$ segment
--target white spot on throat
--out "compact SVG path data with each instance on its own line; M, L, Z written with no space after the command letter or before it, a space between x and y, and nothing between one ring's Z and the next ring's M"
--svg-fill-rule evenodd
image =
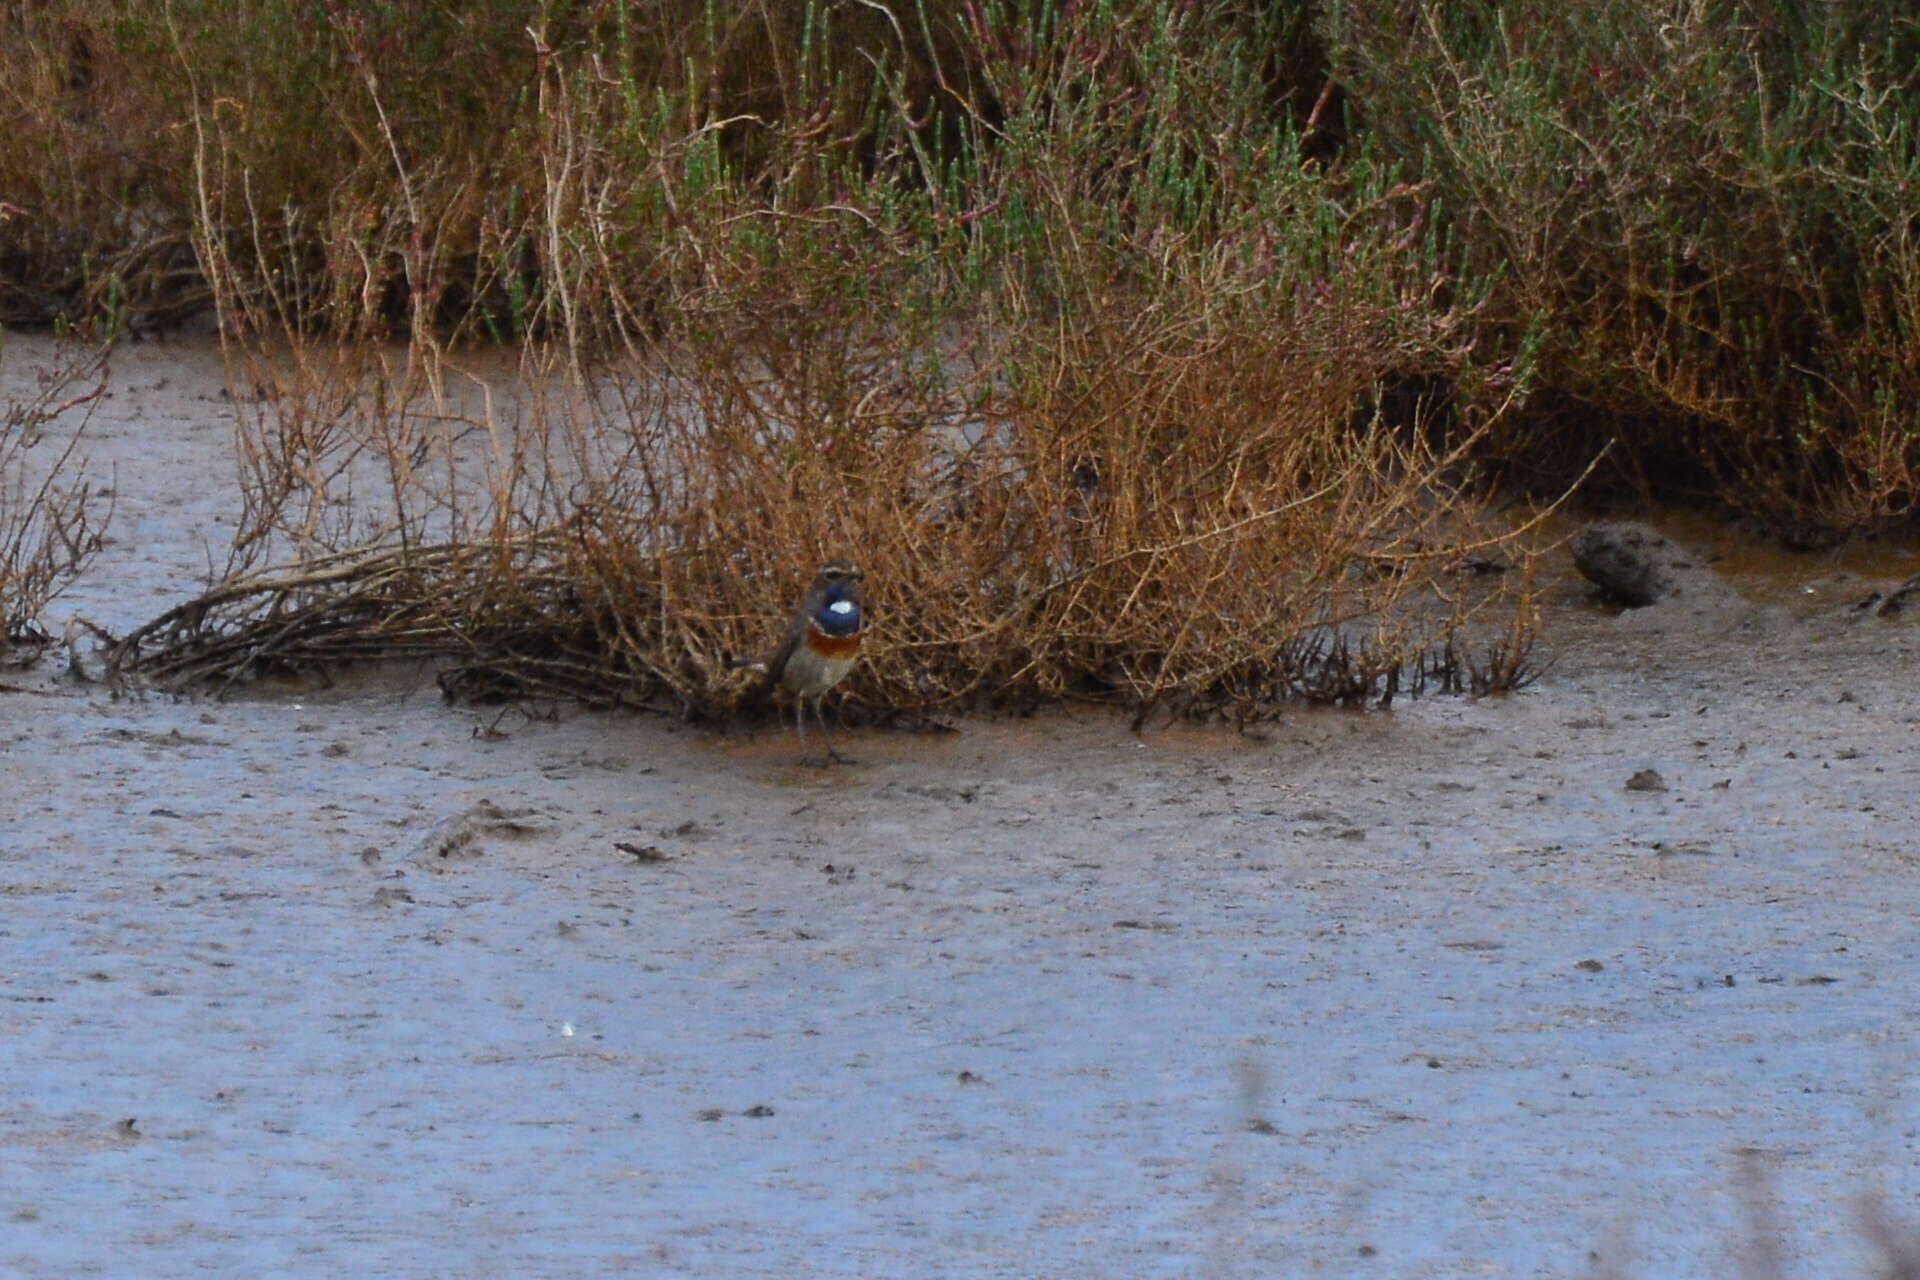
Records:
M855 607L852 602L844 599L835 601L827 606L828 612L841 616L845 616L855 612Z

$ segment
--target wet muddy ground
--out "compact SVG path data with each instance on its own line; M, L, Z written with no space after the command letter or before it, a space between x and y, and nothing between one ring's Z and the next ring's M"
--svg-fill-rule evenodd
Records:
M564 711L549 719L444 706L424 671L373 672L327 690L272 684L227 701L111 695L63 676L58 659L0 677L0 1062L0 1277L245 1274L319 1276L1727 1276L1770 1247L1793 1276L1875 1275L1862 1198L1920 1221L1920 918L1920 611L1874 618L1847 606L1920 568L1901 548L1788 558L1680 521L1717 577L1680 603L1619 615L1591 607L1570 573L1548 589L1550 672L1519 696L1406 702L1383 714L1300 711L1258 738L1184 726L1135 734L1101 713L962 723L954 735L848 734L859 768L808 769L777 730L721 735L640 718ZM112 543L87 579L53 608L123 630L194 590L221 549L229 432L214 353L182 342L129 347L89 438L90 468L118 490ZM17 338L0 355L0 393L30 368L35 347Z

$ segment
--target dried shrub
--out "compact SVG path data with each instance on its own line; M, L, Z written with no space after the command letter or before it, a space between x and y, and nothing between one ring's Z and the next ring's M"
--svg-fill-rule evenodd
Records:
M1494 443L1521 476L1571 456L1580 466L1599 443L1616 438L1616 478L1654 493L1694 492L1783 525L1848 531L1912 515L1920 498L1920 249L1912 195L1920 138L1911 104L1920 88L1920 23L1893 8L1856 1L1816 6L1727 3L1649 5L1636 0L1343 8L1331 36L1368 132L1423 160L1422 176L1452 225L1451 262L1461 278L1497 282L1479 316L1482 339L1507 347L1532 334L1535 392Z
M463 378L444 356L416 347L385 364L358 347L235 348L236 381L262 391L244 407L248 505L229 580L128 636L116 665L157 678L241 679L264 668L419 655L451 659L444 685L459 696L557 695L707 715L738 712L749 685L726 662L766 646L818 561L850 553L868 570L881 629L852 689L869 712L912 715L983 704L1018 710L1069 697L1112 701L1135 711L1263 719L1291 698L1375 702L1426 682L1488 690L1523 684L1533 633L1526 574L1476 577L1467 558L1525 554L1518 530L1487 519L1465 484L1467 444L1447 452L1364 411L1374 378L1414 348L1445 349L1398 311L1316 294L1287 329L1222 310L1215 284L1111 307L1083 325L953 329L950 314L918 331L833 302L820 270L765 274L681 307L703 318L660 344L578 373L567 348L531 346L488 396L456 403Z
M692 163L814 198L813 175L789 170L788 137L849 157L862 146L882 77L922 114L941 94L935 59L960 64L959 23L976 5L726 5L697 0L644 0L616 5L481 0L457 6L401 3L367 6L328 0L176 0L162 7L107 0L40 0L0 12L0 98L13 142L0 156L0 323L159 324L207 305L218 288L273 295L277 319L309 329L382 333L424 322L446 332L520 338L549 286L538 259L553 236L568 236L574 210L542 198L554 194L551 113L559 96L584 105L563 123L576 139L618 158L622 181L590 198L621 211L626 281L646 277L682 217L699 217L699 202L664 204L645 182L692 139ZM219 262L194 253L194 239L218 247Z
M250 237L207 230L196 243L221 302L237 385L262 392L242 409L246 504L229 582L128 637L120 669L223 677L269 665L428 649L460 660L448 683L461 692L558 693L714 714L736 710L747 686L725 664L768 643L818 562L848 554L866 567L884 627L854 689L865 706L900 713L1093 697L1133 708L1255 719L1300 693L1351 701L1391 697L1407 674L1452 672L1480 622L1505 643L1532 635L1524 573L1484 581L1455 572L1470 553L1524 559L1517 532L1483 516L1468 458L1500 408L1463 406L1446 431L1383 414L1381 387L1407 377L1516 385L1514 370L1486 368L1469 335L1477 297L1445 284L1425 211L1391 167L1357 159L1335 172L1305 158L1298 135L1237 86L1259 76L1247 46L1209 44L1217 14L1125 8L1043 41L992 9L963 30L973 81L947 81L955 150L919 115L910 75L879 67L860 148L815 126L633 112L629 85L575 50L541 50L526 208L542 211L519 246L521 367L473 394L439 329L415 309L404 351L373 345L354 323L316 333L297 282L252 274L235 245L270 234L271 213L250 205ZM403 263L412 297L456 248L412 216L374 219L362 260ZM213 208L236 153L214 106L200 116L200 201ZM434 182L391 146L402 194ZM760 138L750 166L728 131L744 122Z
M38 622L47 605L97 556L109 514L88 484L69 482L86 421L106 382L104 351L63 345L49 364L34 371L34 387L28 398L0 403L0 650L37 648L50 638ZM49 442L48 432L57 425L60 435ZM7 352L0 339L0 356Z
M1054 307L1090 264L1074 257L1129 244L1146 273L1171 242L1210 235L1222 254L1308 253L1330 279L1349 271L1355 218L1395 221L1464 325L1473 360L1396 370L1390 382L1444 429L1470 433L1507 398L1501 366L1531 367L1530 393L1481 444L1505 478L1553 491L1611 439L1610 479L1654 493L1699 495L1810 531L1855 529L1914 513L1920 264L1911 212L1920 27L1899 10L1862 1L1781 8L1734 0L1666 7L1633 0L1311 7L1130 0L1099 6L995 0L729 5L690 0L528 7L510 0L463 5L42 0L0 13L0 89L13 143L0 156L0 318L115 326L161 322L220 295L275 332L430 340L560 338L586 353L684 331L716 278L815 256L805 241L842 219L999 303ZM1275 168L1313 169L1344 187L1337 213L1273 180Z
M850 414L833 416L794 401L792 383L765 377L754 344L718 345L669 373L572 383L561 368L520 372L529 407L519 423L470 423L417 402L361 422L322 474L330 494L361 464L392 482L396 504L371 503L402 536L322 549L311 516L333 505L271 466L280 515L258 537L308 554L241 572L128 636L116 664L155 678L244 678L262 669L424 655L452 660L444 684L462 696L556 695L706 716L738 712L749 687L726 663L766 646L819 560L850 553L867 569L880 628L852 687L867 711L914 715L981 705L1019 710L1070 697L1110 701L1135 711L1264 719L1292 698L1368 703L1429 679L1483 690L1520 684L1533 633L1524 571L1484 580L1461 570L1465 554L1513 545L1517 531L1482 520L1448 475L1458 462L1339 412L1312 380L1295 383L1284 340L1263 361L1227 340L1176 370L1150 342L1121 347L1062 431L1059 404L1008 399L986 414L960 396L933 404L880 377ZM1063 367L1088 371L1080 334L1061 354ZM445 471L413 465L426 453L445 458ZM286 409L294 390L265 402Z

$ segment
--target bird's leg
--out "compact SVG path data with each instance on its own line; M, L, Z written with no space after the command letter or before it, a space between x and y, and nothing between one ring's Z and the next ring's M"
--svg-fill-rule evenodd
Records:
M827 749L827 758L831 763L844 764L853 764L858 762L841 754L834 747L829 729L825 720L823 706L824 696L815 698L815 711Z

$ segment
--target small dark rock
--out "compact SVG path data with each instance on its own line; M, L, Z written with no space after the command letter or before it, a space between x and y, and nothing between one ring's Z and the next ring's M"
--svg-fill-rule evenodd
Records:
M1640 792L1662 792L1668 789L1666 781L1658 771L1649 768L1636 771L1625 783L1625 790Z
M1674 569L1691 567L1674 543L1645 525L1623 522L1601 522L1590 525L1572 540L1571 549L1576 568L1598 587L1604 599L1631 608L1645 607L1679 595L1682 587Z
M1915 575L1890 592L1880 601L1874 611L1879 616L1887 617L1895 615L1915 600L1920 598L1920 575Z
M1914 575L1899 585L1886 590L1875 590L1863 599L1856 601L1851 607L1852 612L1892 618L1920 598L1920 575Z
M671 860L668 854L656 845L647 845L643 846L624 841L614 842L615 849L631 856L637 863L644 864L665 862Z

